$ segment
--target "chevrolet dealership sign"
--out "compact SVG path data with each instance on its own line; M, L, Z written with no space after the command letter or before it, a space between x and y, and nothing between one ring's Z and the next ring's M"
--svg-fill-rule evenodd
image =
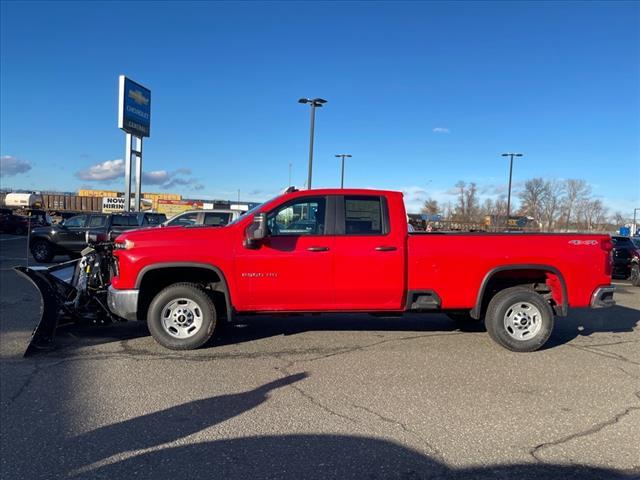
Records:
M128 133L141 138L150 136L150 122L151 100L151 94L150 90L122 75L119 76L119 100L118 127Z

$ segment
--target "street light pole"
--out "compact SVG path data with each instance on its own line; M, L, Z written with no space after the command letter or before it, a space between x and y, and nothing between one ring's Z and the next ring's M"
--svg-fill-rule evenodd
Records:
M336 154L335 157L337 158L341 158L341 187L339 188L344 188L344 176L345 162L345 158L350 158L353 156L349 154Z
M524 155L520 153L503 153L502 156L505 157L510 157L509 181L508 188L508 192L507 209L506 222L508 226L509 215L510 216L511 192L512 182L513 160L514 157L521 157Z
M323 104L327 102L326 100L319 98L310 99L306 98L302 98L297 101L303 104L310 104L310 131L309 152L308 173L307 188L311 190L312 182L313 152L314 140L315 109L318 107L322 107Z

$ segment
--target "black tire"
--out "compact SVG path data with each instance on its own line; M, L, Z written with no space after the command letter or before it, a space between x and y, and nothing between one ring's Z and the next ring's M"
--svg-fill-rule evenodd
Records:
M161 345L172 350L190 350L199 348L207 342L213 335L217 321L216 309L210 296L198 285L190 283L177 283L165 288L156 295L149 306L147 317L148 329L155 340ZM193 333L189 333L188 329L197 324L193 323L189 324L189 318L193 321L199 319L200 325ZM190 307L188 303L181 305L179 298L194 303L197 307ZM181 334L190 335L183 338L177 338ZM178 325L178 321L186 321L186 324Z
M514 352L532 352L542 347L551 335L554 323L554 316L552 308L542 296L529 288L523 287L513 287L498 292L489 303L485 318L485 324L490 337L498 344ZM525 326L517 322L526 322ZM512 322L518 323L515 328Z
M638 287L640 287L640 265L636 263L634 263L631 267L631 271L629 279L630 280L632 285Z
M30 245L30 250L32 255L37 262L42 263L47 263L51 262L55 255L53 247L50 243L45 240L33 240Z
M465 324L469 324L478 323L482 321L482 319L476 319L471 316L469 311L462 311L458 312L446 312L447 317L456 322Z

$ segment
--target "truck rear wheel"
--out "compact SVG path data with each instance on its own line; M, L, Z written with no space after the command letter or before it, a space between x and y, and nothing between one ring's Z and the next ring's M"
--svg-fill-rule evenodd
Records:
M149 306L147 318L147 325L152 336L160 345L173 350L188 350L195 349L203 345L212 337L217 321L216 310L210 297L202 288L195 284L187 283L178 283L165 288L156 295Z
M519 352L532 352L543 346L551 335L554 323L553 311L549 303L540 295L527 287L512 287L499 292L490 301L485 318L485 323L488 333L495 342L512 351Z

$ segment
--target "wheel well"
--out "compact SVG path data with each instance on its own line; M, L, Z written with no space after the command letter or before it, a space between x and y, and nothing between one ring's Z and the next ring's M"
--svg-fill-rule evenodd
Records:
M185 266L175 266L158 268L145 272L139 282L138 313L138 319L146 319L148 308L154 297L164 288L176 283L186 282L198 284L209 294L216 308L216 312L221 319L228 319L230 302L226 283L223 277L215 270L207 267Z
M471 312L472 317L479 318L486 312L489 302L499 291L516 286L523 286L528 287L540 294L547 300L557 315L566 315L567 309L567 299L566 288L563 277L556 269L540 267L515 267L497 269L487 275L480 288L476 305Z

